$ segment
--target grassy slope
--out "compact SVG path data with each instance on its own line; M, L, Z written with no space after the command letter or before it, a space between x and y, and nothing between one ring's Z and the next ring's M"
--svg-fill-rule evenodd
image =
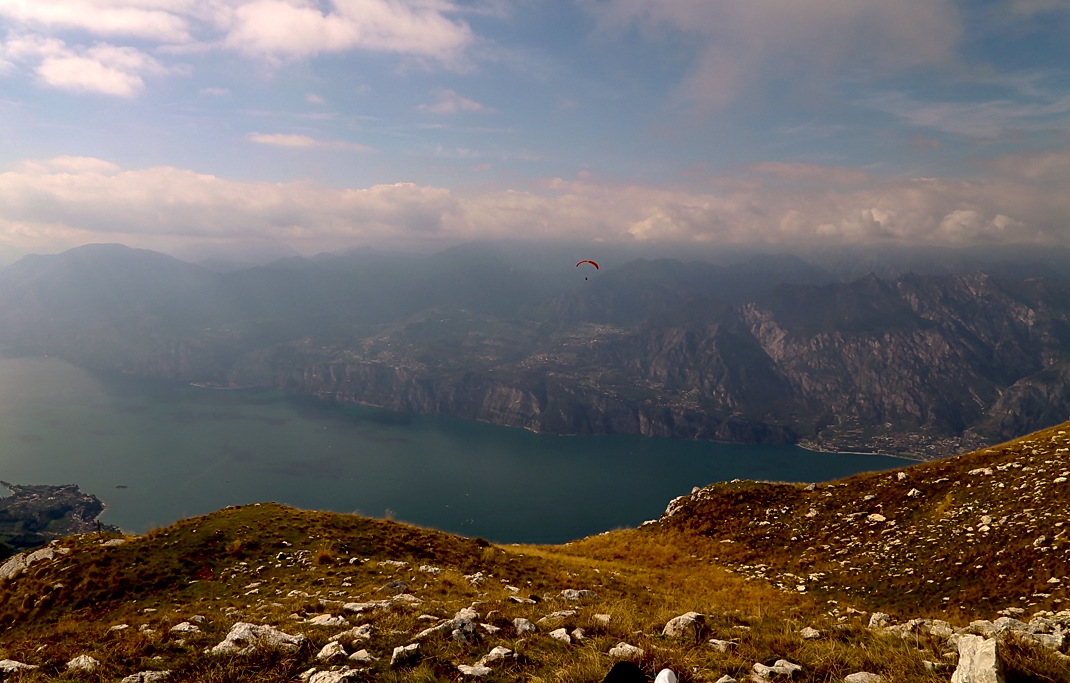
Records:
M170 669L180 681L289 681L317 663L314 655L340 627L323 628L302 621L325 612L347 617L351 625L372 623L375 636L362 646L379 658L357 679L391 681L459 680L456 664L472 664L498 644L517 650L519 657L496 664L490 680L599 681L612 664L608 649L622 640L645 649L640 663L650 674L669 665L686 681L714 681L726 672L745 680L753 663L785 658L805 666L795 681L837 681L854 671L874 671L893 681L947 681L950 672L926 673L921 660L942 661L947 645L927 635L913 641L879 635L865 628L866 615L846 611L847 605L898 612L902 618L937 614L958 625L1012 602L1032 610L1057 605L1062 589L1046 580L1066 567L1061 527L1066 501L1052 481L1066 464L1065 425L988 451L906 469L906 480L892 474L866 475L807 491L797 486L739 482L709 487L676 503L677 511L656 525L604 534L558 547L503 547L383 520L297 510L273 504L245 506L182 521L116 547L104 547L94 534L63 540L71 554L35 566L0 589L0 656L42 666L12 679L108 681L145 669ZM425 640L416 664L390 669L390 651L433 623L418 616L450 617L474 602L484 621L502 629L465 645L442 633ZM306 633L311 642L298 653L261 651L245 656L212 657L204 653L239 620L271 624L289 633ZM1013 642L1004 648L1009 682L1070 680L1065 658ZM728 652L719 652L704 642L676 642L659 635L667 619L691 610L709 615L710 637L738 641ZM547 637L548 628L519 640L510 622L515 617L537 619L562 608L578 611L561 625L584 628L586 639L569 646ZM387 598L378 588L400 577L423 604L356 616L343 610L340 603ZM94 673L67 673L65 661L87 653L103 662ZM571 603L556 596L564 588L588 588L600 594L595 602ZM169 627L197 614L206 617L199 634L170 633ZM798 633L803 626L817 627L826 637L805 641ZM465 579L479 570L491 578L480 587ZM987 533L977 527L981 513L994 518ZM864 517L874 511L897 523L871 522ZM537 597L538 604L516 604L512 595ZM592 619L597 612L612 615L608 626ZM438 575L419 570L426 563L442 568ZM108 627L124 623L131 627L112 633ZM384 560L408 562L401 569ZM967 472L991 467L993 474ZM905 497L913 487L923 495Z

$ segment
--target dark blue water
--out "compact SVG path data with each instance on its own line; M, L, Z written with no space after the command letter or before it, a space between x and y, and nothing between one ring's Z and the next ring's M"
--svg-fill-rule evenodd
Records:
M712 482L742 478L785 481L826 481L860 472L904 466L907 461L879 456L820 454L794 447L717 444L626 436L559 437L455 419L412 415L273 392L209 389L93 374L54 358L0 358L0 479L23 484L75 483L108 503L102 520L136 532L231 505L271 500L300 507L394 517L402 521L501 542L561 542L658 517L671 498Z

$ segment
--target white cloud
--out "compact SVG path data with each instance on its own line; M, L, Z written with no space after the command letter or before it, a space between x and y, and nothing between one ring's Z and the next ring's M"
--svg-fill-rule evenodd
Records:
M604 34L620 34L637 25L649 39L671 39L678 47L695 46L694 66L679 87L680 100L706 108L722 107L737 98L751 83L773 77L811 80L826 78L833 72L862 68L878 72L893 71L913 66L949 64L954 61L954 48L962 29L954 0L812 0L610 0L603 2L588 0Z
M228 88L206 87L199 90L199 94L218 97L230 96L231 92Z
M180 14L189 7L189 2L161 2L157 0L0 0L0 15L18 24L49 29L79 29L99 36L127 36L168 43L178 43L191 41L187 19Z
M132 98L144 87L143 75L168 73L168 69L151 56L135 48L99 43L89 48L70 47L58 39L35 36L21 36L0 44L0 55L15 62L31 64L40 82L48 86L75 92L89 92Z
M157 248L201 240L276 239L305 252L366 244L398 246L492 238L625 240L659 242L765 244L874 242L904 244L1032 243L1070 245L1070 195L1052 189L1070 184L1070 149L1041 155L1015 155L994 159L986 167L991 177L966 180L950 178L884 178L847 169L772 163L741 170L740 176L721 178L704 190L554 179L535 190L512 189L465 192L405 183L343 189L323 187L307 181L278 183L242 182L170 167L122 170L103 160L67 157L24 164L0 176L0 242L22 250L46 250L94 241L110 240ZM289 140L300 148L310 139L296 137Z
M437 102L430 104L422 104L417 107L418 110L440 115L451 115L460 112L473 112L492 113L493 109L473 100L461 96L451 88L431 91L437 98Z
M0 51L0 74L21 66L36 73L44 83L75 92L98 92L130 98L144 87L143 75L151 71L161 73L179 70L158 68L160 63L141 50L144 42L152 43L161 59L221 49L234 51L272 64L324 54L360 50L390 53L458 68L463 64L465 51L475 39L466 21L452 17L461 11L444 0L0 0L0 20L9 24L9 41ZM93 40L139 40L137 47L102 42L88 49L76 45L88 36ZM23 48L60 45L57 55L32 50L37 59L30 59Z
M296 134L278 134L250 133L247 138L254 143L272 146L290 148L314 148L345 149L355 151L374 151L372 148L342 140L329 140L317 139L306 135Z
M455 63L474 38L466 22L449 19L448 14L455 11L451 4L437 0L332 0L333 11L322 12L318 4L301 0L251 0L235 7L223 43L226 47L253 56L261 56L273 59L300 59L323 53L361 49L436 59L445 63Z

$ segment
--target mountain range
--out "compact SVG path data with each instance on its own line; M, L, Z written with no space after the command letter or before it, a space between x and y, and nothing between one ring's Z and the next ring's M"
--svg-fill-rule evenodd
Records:
M402 410L453 416L560 434L636 433L654 436L760 443L797 443L817 449L938 457L998 442L1064 421L1070 413L1070 283L1057 277L1022 278L978 272L844 279L837 273L788 255L754 255L730 264L639 259L576 269L574 259L548 252L533 257L493 245L468 245L429 256L359 250L224 272L122 245L90 245L52 256L28 257L0 271L0 342L10 352L54 354L91 369L214 386L275 388Z

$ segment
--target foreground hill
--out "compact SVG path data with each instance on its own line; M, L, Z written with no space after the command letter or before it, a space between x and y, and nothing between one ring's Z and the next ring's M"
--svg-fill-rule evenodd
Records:
M710 486L672 502L663 517L636 530L613 531L558 547L499 546L389 521L259 504L227 509L136 537L90 534L63 539L0 566L0 669L20 681L310 681L600 681L616 660L632 659L649 675L668 666L684 681L937 682L974 661L974 645L996 652L1008 682L1070 681L1069 610L1062 610L1069 548L1061 533L1069 516L1065 485L1069 424L1001 446L941 461L815 487L739 482ZM987 680L960 672L959 681Z

